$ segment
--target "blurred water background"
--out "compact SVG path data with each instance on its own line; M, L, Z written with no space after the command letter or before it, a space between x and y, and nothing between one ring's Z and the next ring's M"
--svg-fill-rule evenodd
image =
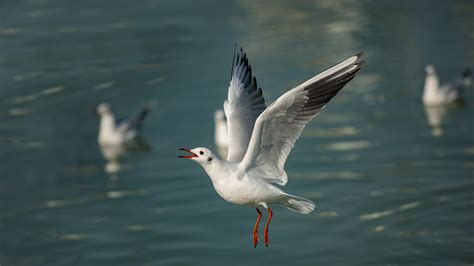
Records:
M270 1L124 1L19 0L0 2L0 260L1 266L54 265L432 265L472 265L474 261L474 90L467 91L464 103L457 107L439 110L425 110L420 101L424 78L424 66L429 63L436 65L442 81L453 78L474 62L474 1ZM180 147L207 146L213 148L213 112L221 107L227 92L234 42L244 46L268 104L293 86L360 51L364 51L366 64L363 70L306 129L287 161L288 181L286 192L310 198L317 203L317 210L309 215L300 215L275 206L270 230L271 246L253 249L251 230L256 217L255 209L230 205L217 196L206 174L197 164L176 158ZM143 136L150 148L131 151L119 159L105 159L96 143L99 119L93 112L99 102L108 101L119 115L131 114L151 99L158 103L148 119Z

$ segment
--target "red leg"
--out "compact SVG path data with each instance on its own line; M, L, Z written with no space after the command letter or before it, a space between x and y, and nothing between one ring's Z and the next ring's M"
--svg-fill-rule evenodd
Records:
M268 230L269 225L272 218L273 214L270 208L267 208L268 212L268 218L264 231L264 236L265 244L268 248L269 243Z
M258 226L261 219L262 215L261 211L257 208L256 209L258 216L256 222L254 226L253 233L253 239L254 247L256 248L258 241Z

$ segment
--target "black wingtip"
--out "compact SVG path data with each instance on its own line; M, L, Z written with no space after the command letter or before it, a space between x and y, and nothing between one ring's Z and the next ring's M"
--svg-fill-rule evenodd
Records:
M232 64L230 76L230 80L232 80L233 73L234 71L234 67L236 58L237 48L237 43L234 43L234 52Z
M150 112L150 109L148 107L144 107L141 111L138 116L139 121L144 121L147 116Z
M241 49L241 53L242 55L241 59L240 64L245 64L245 63L247 60L246 53L242 51L242 47Z
M366 61L362 60L363 52L360 52L355 55L356 56L356 60L355 64L360 65L358 66L362 66L365 62Z
M463 78L466 78L472 76L472 72L471 72L470 68L467 68L463 73Z

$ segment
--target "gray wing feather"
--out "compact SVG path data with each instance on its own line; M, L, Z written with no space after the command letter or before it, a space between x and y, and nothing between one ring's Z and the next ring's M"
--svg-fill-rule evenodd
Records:
M248 150L241 164L245 171L251 171L252 176L256 176L277 184L285 185L287 181L287 175L284 169L284 165L289 154L304 128L347 83L352 80L360 69L363 62L361 59L362 54L358 54L314 77L302 84L284 94L268 107L257 119Z
M233 162L240 162L246 153L256 118L266 109L265 101L263 97L262 91L257 85L257 80L252 74L252 70L245 53L241 48L239 52L234 52L234 58L232 66L231 77L227 100L224 103L224 110L227 118L229 138L229 147L227 160Z
M150 110L146 107L136 114L125 120L122 120L118 126L118 129L123 132L130 131L136 131L140 130L143 126L144 121Z

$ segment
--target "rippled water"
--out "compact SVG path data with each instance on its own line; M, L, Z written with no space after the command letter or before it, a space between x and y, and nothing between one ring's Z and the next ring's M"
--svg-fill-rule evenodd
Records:
M454 77L474 62L474 1L327 1L323 2L199 1L94 1L25 0L0 2L0 265L290 265L473 265L474 245L474 90L467 91L463 105L447 109L425 110L420 103L424 65L431 63L438 67L442 81ZM289 158L287 168L290 181L284 189L290 193L310 198L318 204L317 210L309 215L299 215L275 206L270 232L270 247L253 248L251 230L256 217L255 210L226 203L216 195L206 174L195 163L175 158L179 147L213 146L213 111L221 107L226 94L234 42L244 45L268 103L293 86L356 52L364 51L367 62L361 74L335 98L319 117L308 126ZM157 102L144 131L146 148L137 148L116 159L113 151L101 151L96 143L98 119L92 112L101 101L109 101L117 113L124 115L134 111L146 102Z

